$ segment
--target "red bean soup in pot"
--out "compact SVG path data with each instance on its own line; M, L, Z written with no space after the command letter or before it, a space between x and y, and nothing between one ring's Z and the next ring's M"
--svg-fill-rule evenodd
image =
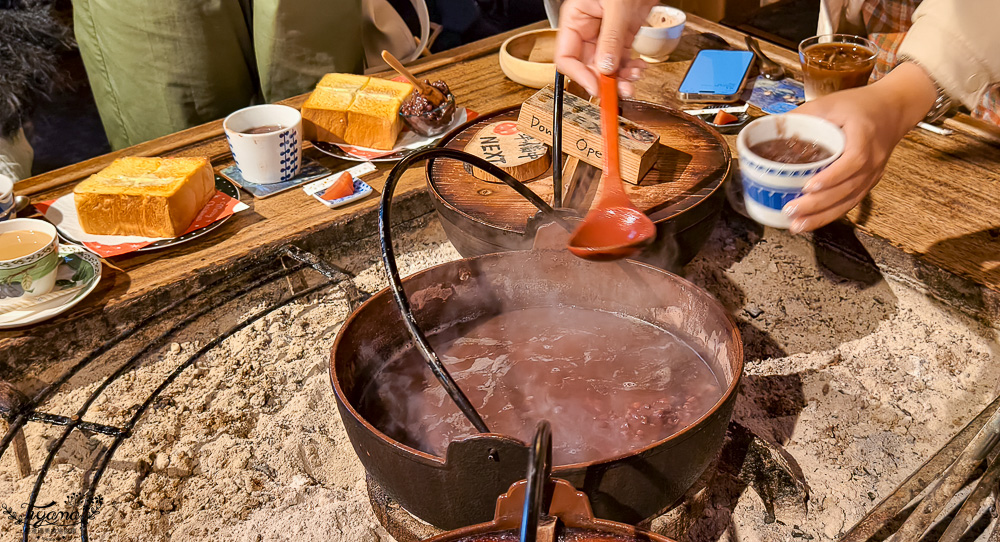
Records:
M706 414L720 399L726 388L699 352L676 335L641 320L610 313L570 307L520 309L461 323L433 333L430 340L440 358L492 431L530 442L538 419L548 419L553 427L554 462L559 465L594 461L624 455L675 434ZM443 458L449 442L476 434L475 430L458 410L415 349L408 349L387 363L364 390L361 410L373 414L372 423L390 438Z

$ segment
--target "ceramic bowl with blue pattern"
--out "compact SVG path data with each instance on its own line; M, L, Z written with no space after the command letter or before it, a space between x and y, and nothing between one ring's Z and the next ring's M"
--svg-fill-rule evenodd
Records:
M781 212L785 205L802 195L802 189L814 175L827 167L842 154L846 140L841 129L827 120L809 115L786 113L759 118L748 124L737 137L737 149L743 186L742 186L747 213L756 221L767 226L787 229L791 224L790 219ZM763 158L752 152L750 148L761 142L792 137L822 146L832 153L828 158L816 162L797 164L779 162Z

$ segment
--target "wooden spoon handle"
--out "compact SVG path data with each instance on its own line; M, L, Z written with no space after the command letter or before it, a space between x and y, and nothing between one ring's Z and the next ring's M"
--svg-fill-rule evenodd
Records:
M601 74L599 83L601 131L603 142L605 161L605 175L620 182L620 165L618 127L618 103L617 80L613 77Z
M383 50L381 55L383 59L391 68L404 77L417 88L420 93L426 97L435 106L440 105L446 97L436 88L419 80L408 70L387 50Z
M383 50L381 54L382 57L385 62L398 73L404 77L423 92L424 84L420 81L408 70L387 50Z

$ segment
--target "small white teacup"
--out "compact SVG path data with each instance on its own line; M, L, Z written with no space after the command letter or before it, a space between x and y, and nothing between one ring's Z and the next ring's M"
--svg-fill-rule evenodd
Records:
M302 118L299 111L291 107L275 104L263 104L241 109L229 115L224 121L223 125L229 146L241 175L246 181L256 184L273 184L290 180L300 171L302 156Z
M677 47L681 39L686 20L685 12L676 8L661 5L653 7L644 25L638 31L632 45L632 49L639 54L641 59L647 62L656 63L666 61L670 55Z
M13 180L5 175L0 174L0 221L6 220L14 215L15 198L13 191Z
M40 296L50 292L54 287L60 260L58 253L58 239L55 227L46 221L33 219L20 218L0 222L0 303L7 299Z
M782 211L786 204L802 195L802 189L813 176L827 167L843 154L846 140L844 134L840 128L827 120L809 115L786 113L759 118L746 125L737 138L737 147L744 199L747 212L752 218L763 225L786 229L790 227L791 221ZM809 163L786 163L763 158L752 151L751 147L763 142L791 137L821 146L832 154L827 158Z

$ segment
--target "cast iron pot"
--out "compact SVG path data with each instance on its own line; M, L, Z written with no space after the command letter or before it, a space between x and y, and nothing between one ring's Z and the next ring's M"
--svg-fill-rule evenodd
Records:
M683 278L654 267L632 261L599 264L581 260L564 251L540 250L489 254L439 265L406 278L403 284L419 325L426 330L441 329L458 321L494 316L498 311L557 305L606 311L645 320L685 338L706 357L726 390L717 404L692 425L670 437L622 456L586 463L556 466L552 475L567 480L588 495L596 517L634 524L663 511L685 493L719 452L733 408L743 368L743 347L735 323L722 306L709 294ZM383 289L360 306L344 323L332 348L330 372L340 413L353 447L368 473L386 493L414 516L446 530L491 520L496 498L522 477L529 452L524 442L498 434L484 434L451 443L444 458L425 453L389 438L372 425L359 405L366 384L402 349L411 348L411 340L390 291Z

